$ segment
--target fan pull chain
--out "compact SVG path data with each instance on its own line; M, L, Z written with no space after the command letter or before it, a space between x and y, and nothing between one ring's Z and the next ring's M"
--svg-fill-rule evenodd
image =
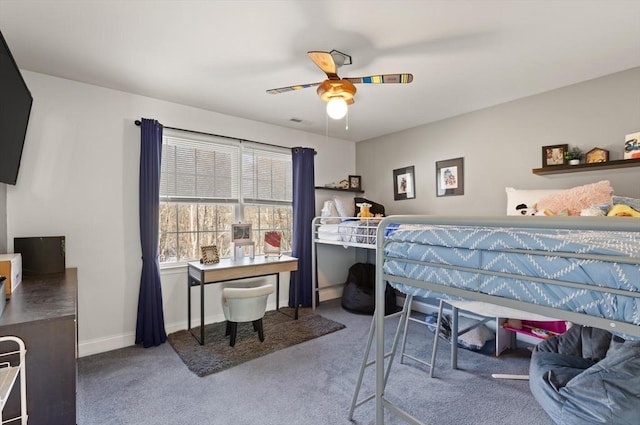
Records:
M349 128L349 109L347 109L346 117L345 122L345 130L348 130Z
M328 142L328 128L329 118L327 114L326 113L324 114L325 118L325 141Z

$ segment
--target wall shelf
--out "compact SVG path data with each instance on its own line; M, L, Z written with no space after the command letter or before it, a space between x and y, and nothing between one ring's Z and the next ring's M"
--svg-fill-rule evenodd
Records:
M319 186L315 186L316 191L317 190L325 190L343 192L360 193L364 193L364 191L362 190L354 189L350 189L336 188Z
M532 169L533 174L540 175L556 174L589 171L612 169L632 167L636 167L640 166L640 158L638 159L633 159L617 160L601 163L597 163L573 165L558 165Z

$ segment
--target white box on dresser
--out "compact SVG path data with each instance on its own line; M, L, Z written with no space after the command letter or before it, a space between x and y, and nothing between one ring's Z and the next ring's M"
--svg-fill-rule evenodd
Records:
M13 292L22 281L22 259L20 253L15 253L11 254L0 254L0 275L6 276L5 285L5 293L7 298L9 298Z

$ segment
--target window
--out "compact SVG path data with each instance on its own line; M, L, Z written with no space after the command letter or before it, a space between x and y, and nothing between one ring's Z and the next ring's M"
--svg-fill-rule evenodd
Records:
M162 157L160 192L160 212L159 259L161 263L182 263L200 258L200 246L216 244L221 257L231 256L231 224L236 223L251 223L256 254L262 254L265 232L274 230L282 232L283 251L291 251L292 213L292 182L291 157L288 150L261 146L250 142L241 142L214 137L186 135L165 129Z

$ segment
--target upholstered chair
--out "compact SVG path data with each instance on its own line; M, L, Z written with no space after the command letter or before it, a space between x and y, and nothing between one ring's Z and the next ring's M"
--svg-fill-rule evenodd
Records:
M238 322L252 322L254 331L257 331L260 341L264 342L264 335L262 319L266 310L267 299L270 294L274 292L274 287L270 284L261 285L257 286L245 283L225 287L222 292L222 305L225 318L227 320L225 336L230 336L230 346L234 347L236 340Z

